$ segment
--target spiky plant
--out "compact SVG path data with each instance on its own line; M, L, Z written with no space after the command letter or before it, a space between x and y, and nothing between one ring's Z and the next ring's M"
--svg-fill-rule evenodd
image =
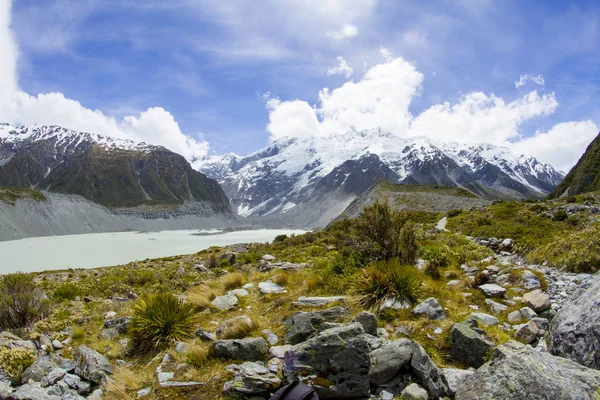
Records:
M131 328L133 336L133 344L136 349L142 351L153 350L163 348L176 341L184 340L192 336L194 330L195 306L170 294L162 293L144 295L139 298L134 306L131 322Z
M395 260L382 261L371 264L370 266L358 272L357 277L354 283L354 291L358 296L358 305L368 310L379 312L385 303L397 301L407 303L415 303L419 298L421 294L422 281L418 270L411 266L404 266Z

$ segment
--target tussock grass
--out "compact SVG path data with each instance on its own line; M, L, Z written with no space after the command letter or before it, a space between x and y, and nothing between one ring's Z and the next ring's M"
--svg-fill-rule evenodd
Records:
M248 275L244 273L236 272L234 273L226 274L221 280L222 283L225 290L229 290L236 289L241 287L248 282Z
M103 398L111 400L132 399L130 400L137 399L137 391L145 387L151 386L153 382L152 369L147 368L139 370L134 370L124 367L117 366L104 388L105 392Z

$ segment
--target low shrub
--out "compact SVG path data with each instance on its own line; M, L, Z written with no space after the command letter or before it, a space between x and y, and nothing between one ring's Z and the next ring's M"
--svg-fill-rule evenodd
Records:
M421 250L421 257L429 262L428 264L432 265L436 268L442 268L446 267L450 265L452 256L452 252L447 245L434 244L425 246Z
M133 308L133 314L131 320L131 328L134 348L143 351L163 348L176 341L181 341L191 337L194 330L195 314L195 306L170 294L160 293L145 295L139 298Z
M73 283L64 283L59 286L54 290L53 294L53 298L58 301L73 300L78 296L82 296L82 291L80 287Z
M399 256L399 260L401 264L410 265L415 264L417 257L418 247L416 243L416 235L414 223L410 222L406 222L400 231L399 239L400 241Z
M288 238L288 236L284 234L280 234L282 235L277 235L274 239L274 243L278 243L283 242Z
M359 298L357 302L362 308L376 312L380 311L384 303L396 301L415 303L419 299L422 289L422 280L417 269L411 266L403 266L396 260L389 260L375 263L357 273L353 286L354 292Z
M21 377L25 369L29 367L34 362L36 357L33 351L29 349L22 349L24 348L11 349L5 348L0 350L0 367L8 376L14 384L20 383Z
M564 221L569 217L567 211L562 209L554 212L553 215L552 219L555 221Z
M0 329L18 329L27 327L43 317L48 308L48 304L42 291L33 280L31 275L20 273L2 275L0 278Z
M448 218L452 218L457 216L461 214L462 214L463 211L460 209L452 209L447 212L447 216Z

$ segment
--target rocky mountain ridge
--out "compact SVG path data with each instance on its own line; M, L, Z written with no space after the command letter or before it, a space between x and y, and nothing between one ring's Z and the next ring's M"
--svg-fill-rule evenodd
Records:
M485 199L512 198L541 198L551 191L564 178L561 173L531 157L514 154L506 148L485 144L438 143L426 138L401 138L378 129L324 138L311 137L278 140L263 149L245 156L230 154L207 157L193 163L195 168L220 182L231 200L233 208L242 216L278 216L307 221L315 218L314 214L307 217L306 210L319 206L333 198L347 205L358 195L381 179L399 183L438 185L464 188Z

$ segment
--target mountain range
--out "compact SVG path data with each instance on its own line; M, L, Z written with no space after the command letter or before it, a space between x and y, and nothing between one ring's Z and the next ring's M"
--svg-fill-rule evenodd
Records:
M333 217L359 195L381 179L396 183L449 186L463 188L485 199L517 199L542 198L552 191L564 177L562 173L532 157L512 153L508 148L485 144L439 143L426 138L402 138L378 128L361 132L324 138L318 137L296 138L278 140L263 149L244 156L229 154L207 157L193 163L195 168L220 182L238 214L247 217L260 217L264 219L286 219L291 223L302 221L322 225L322 216Z
M229 200L218 183L192 168L185 158L163 147L103 136L91 133L78 132L57 126L38 125L30 127L17 127L7 124L0 124L0 186L34 188L58 193L80 195L98 204L114 207L132 207L144 205L179 205L185 202L202 202L215 212L231 213Z

